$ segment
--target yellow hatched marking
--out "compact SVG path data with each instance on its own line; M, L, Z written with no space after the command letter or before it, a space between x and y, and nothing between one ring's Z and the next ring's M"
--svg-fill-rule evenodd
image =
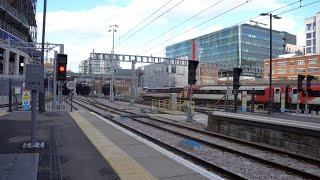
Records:
M111 166L121 179L139 180L151 180L156 179L145 169L130 156L111 141L106 137L99 131L88 121L77 112L70 112L71 116L93 144L104 158Z

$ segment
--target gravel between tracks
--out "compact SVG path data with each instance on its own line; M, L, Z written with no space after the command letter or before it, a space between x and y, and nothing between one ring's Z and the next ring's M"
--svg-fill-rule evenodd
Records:
M152 137L164 142L170 145L188 152L196 156L206 160L218 166L223 167L233 172L241 175L248 179L301 179L301 177L289 174L281 170L268 166L264 165L240 156L220 150L209 147L204 145L200 148L193 150L184 147L180 145L180 141L183 140L183 137L171 134L171 133L159 130L159 129L142 124L131 120L118 118L117 121L124 124L128 125L133 128L141 131Z
M182 128L175 127L173 126L158 122L145 118L139 118L137 119L142 120L146 122L152 123L165 128L168 129L187 135L195 137L199 139L214 143L231 149L258 157L271 161L276 162L283 165L297 169L320 176L320 167L319 167L315 165L307 163L309 162L304 162L300 160L292 159L292 158L268 151L261 150L248 146L224 140L224 139L206 135L205 134L192 131Z

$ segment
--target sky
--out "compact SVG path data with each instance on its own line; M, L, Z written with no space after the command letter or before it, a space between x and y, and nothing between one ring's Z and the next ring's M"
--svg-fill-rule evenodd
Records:
M112 49L112 33L108 32L109 26L116 24L118 28L115 34L115 53L119 54L150 55L154 56L165 57L165 47L171 44L192 38L241 23L252 20L266 24L265 28L269 28L269 18L259 16L260 13L272 11L287 5L294 4L282 9L273 12L273 14L284 13L279 15L283 18L279 20L273 20L273 29L282 31L286 31L297 36L297 45L305 45L304 34L304 19L313 16L320 11L320 0L276 0L191 0L48 0L47 5L46 42L61 44L65 44L65 53L68 54L68 68L78 73L78 66L82 60L87 59L92 51L104 53L110 53ZM43 1L38 0L36 17L38 26L38 42L41 42L42 23L43 11ZM290 12L282 13L292 9L296 9ZM314 4L307 6L303 6L313 2ZM128 65L124 64L124 68L128 68ZM163 6L160 10L155 13L154 12Z

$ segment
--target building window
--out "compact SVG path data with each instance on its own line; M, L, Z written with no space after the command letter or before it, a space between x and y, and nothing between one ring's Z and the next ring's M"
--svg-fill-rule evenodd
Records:
M316 39L313 39L313 46L316 46Z
M290 61L289 64L290 65L294 65L294 61Z
M294 74L294 69L290 69L289 72L290 74Z
M282 67L286 66L286 62L278 62L278 64L277 62L278 66Z
M313 32L313 38L316 38L316 32Z
M306 36L307 39L311 38L311 33L307 33Z
M278 74L286 74L286 70L284 69L279 69L278 72Z
M176 67L177 66L173 65L171 67L171 72L172 74L176 74Z
M304 60L298 60L297 63L299 65L304 65L305 64Z
M319 69L315 67L310 67L309 69L308 67L308 72L313 73L319 72L318 71Z
M311 40L307 40L306 42L306 46L311 46L311 42L313 42Z
M306 30L308 31L312 29L312 24L306 24Z
M312 48L311 47L307 47L306 49L306 53L312 53Z
M318 64L317 59L309 59L308 62L309 60L309 64Z
M298 69L298 73L302 73L306 71L305 70L304 68L298 68L297 71Z

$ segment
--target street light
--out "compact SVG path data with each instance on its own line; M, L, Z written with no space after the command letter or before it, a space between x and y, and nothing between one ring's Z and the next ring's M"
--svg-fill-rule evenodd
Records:
M276 15L272 15L272 13L261 13L260 16L269 16L270 18L270 34L269 32L270 36L270 53L269 70L270 68L269 75L269 108L268 113L271 114L273 106L272 91L271 93L272 87L272 20L273 18L277 19L281 19L282 18Z
M111 60L111 65L112 79L110 85L110 101L113 102L114 102L114 94L113 90L115 78L115 73L113 60L114 50L114 33L118 31L117 30L118 26L116 25L110 25L109 28L108 32L112 32L113 39L112 40L112 50L111 55L112 53Z

